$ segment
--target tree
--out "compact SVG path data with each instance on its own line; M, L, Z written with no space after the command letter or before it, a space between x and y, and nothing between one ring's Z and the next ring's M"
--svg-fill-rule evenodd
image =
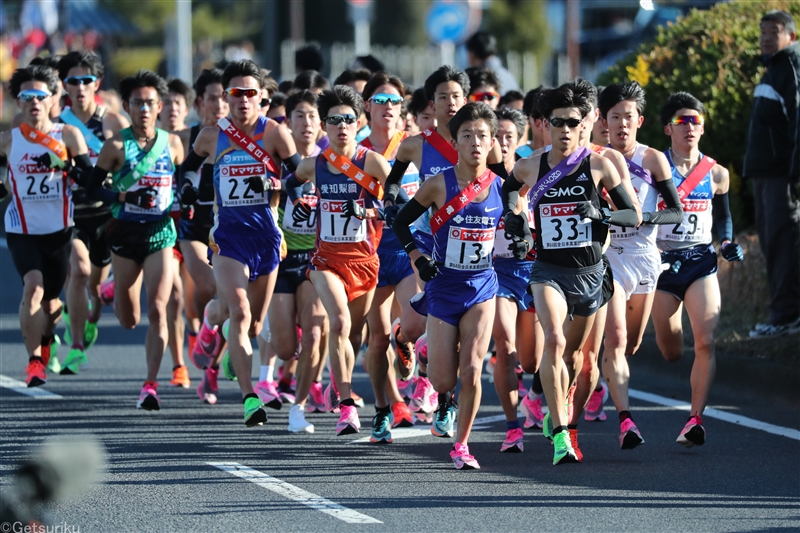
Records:
M545 3L526 0L493 0L484 14L485 19L484 27L497 37L499 52L513 51L521 53L532 52L538 57L540 65L549 49L549 42L548 25L545 13Z

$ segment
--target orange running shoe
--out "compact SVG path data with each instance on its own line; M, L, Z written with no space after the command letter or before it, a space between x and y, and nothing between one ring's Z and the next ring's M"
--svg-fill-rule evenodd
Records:
M172 377L170 384L171 386L175 387L190 388L190 380L187 367L184 365L173 368Z
M582 453L579 448L578 443L578 429L569 429L570 441L577 457L578 462L582 462L583 457Z
M193 353L194 349L197 339L197 333L188 332L187 334L188 340L188 353Z
M40 386L46 383L46 379L45 366L41 358L38 357L31 360L25 369L26 377L26 383L28 388Z
M404 402L399 402L392 404L391 409L393 415L394 421L392 425L393 428L402 427L410 427L414 425L413 416L408 407Z

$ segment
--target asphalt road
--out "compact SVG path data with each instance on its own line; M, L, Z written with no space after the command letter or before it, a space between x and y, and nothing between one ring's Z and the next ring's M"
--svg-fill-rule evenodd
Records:
M48 510L52 523L83 532L150 531L318 531L449 531L767 531L800 530L800 415L795 407L736 396L712 394L711 408L788 429L788 437L740 424L706 416L707 444L688 450L674 442L687 414L663 403L689 400L689 384L652 374L632 361L633 387L665 399L654 402L633 399L631 408L647 444L631 451L620 451L613 405L606 422L584 422L579 429L583 464L552 466L552 447L539 433L527 432L523 454L500 454L505 428L503 421L490 421L501 412L494 388L484 376L484 399L478 417L491 419L474 432L469 446L483 468L478 471L456 471L449 459L450 441L419 432L383 446L351 441L369 436L371 392L368 379L358 363L353 385L368 403L360 412L364 428L359 436L335 437L336 415L308 415L316 427L315 435L291 435L286 430L288 410L271 411L265 427L245 428L237 383L220 380L220 402L214 406L203 405L194 393L201 371L191 368L192 389L171 389L169 355L160 371L162 410L151 414L134 409L145 370L143 343L145 327L127 331L116 325L111 309L106 309L97 345L89 353L90 366L76 376L50 376L44 389L61 397L34 398L0 387L0 492L9 493L14 465L30 457L46 437L90 433L100 439L108 451L108 465L96 486ZM22 381L26 358L15 314L22 288L6 249L0 249L0 375ZM661 357L652 351L636 357Z

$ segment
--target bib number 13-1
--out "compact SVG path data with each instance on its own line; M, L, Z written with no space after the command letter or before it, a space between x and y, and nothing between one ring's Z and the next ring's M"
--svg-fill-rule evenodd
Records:
M479 270L491 268L491 256L495 240L495 228L489 228L485 229L481 228L475 229L455 227L450 227L450 232L447 244L445 266L449 268L464 270Z

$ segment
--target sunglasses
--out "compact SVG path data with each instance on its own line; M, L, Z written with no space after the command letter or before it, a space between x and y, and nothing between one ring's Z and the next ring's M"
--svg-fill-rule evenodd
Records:
M53 95L47 92L38 90L27 90L18 94L18 99L23 102L29 102L35 99L41 101Z
M472 102L489 101L493 101L494 99L499 97L499 94L495 92L477 92L469 95L469 100Z
M348 125L351 125L357 122L357 116L350 114L343 114L341 115L332 115L328 116L323 119L326 124L335 126L339 125L343 122Z
M232 87L227 89L226 88L226 93L231 96L235 98L243 97L248 98L252 98L258 95L260 91L259 89L251 88L246 88Z
M687 116L677 116L672 119L671 124L678 125L684 125L688 124L699 125L704 125L704 117L699 115L689 115Z
M263 98L260 103L260 107L263 108L269 106L271 103L271 99L269 98Z
M384 94L383 93L374 95L369 99L378 105L384 105L391 102L391 105L397 105L402 103L403 98L398 95Z
M561 128L565 125L571 129L577 128L581 124L582 120L581 119L573 118L566 119L553 117L547 120L553 127L557 128Z
M273 117L273 120L279 124L285 122L287 118L286 116L275 116L277 117Z
M97 81L98 77L91 75L84 76L70 76L65 78L64 81L66 84L74 86L83 85L88 85L93 83Z

